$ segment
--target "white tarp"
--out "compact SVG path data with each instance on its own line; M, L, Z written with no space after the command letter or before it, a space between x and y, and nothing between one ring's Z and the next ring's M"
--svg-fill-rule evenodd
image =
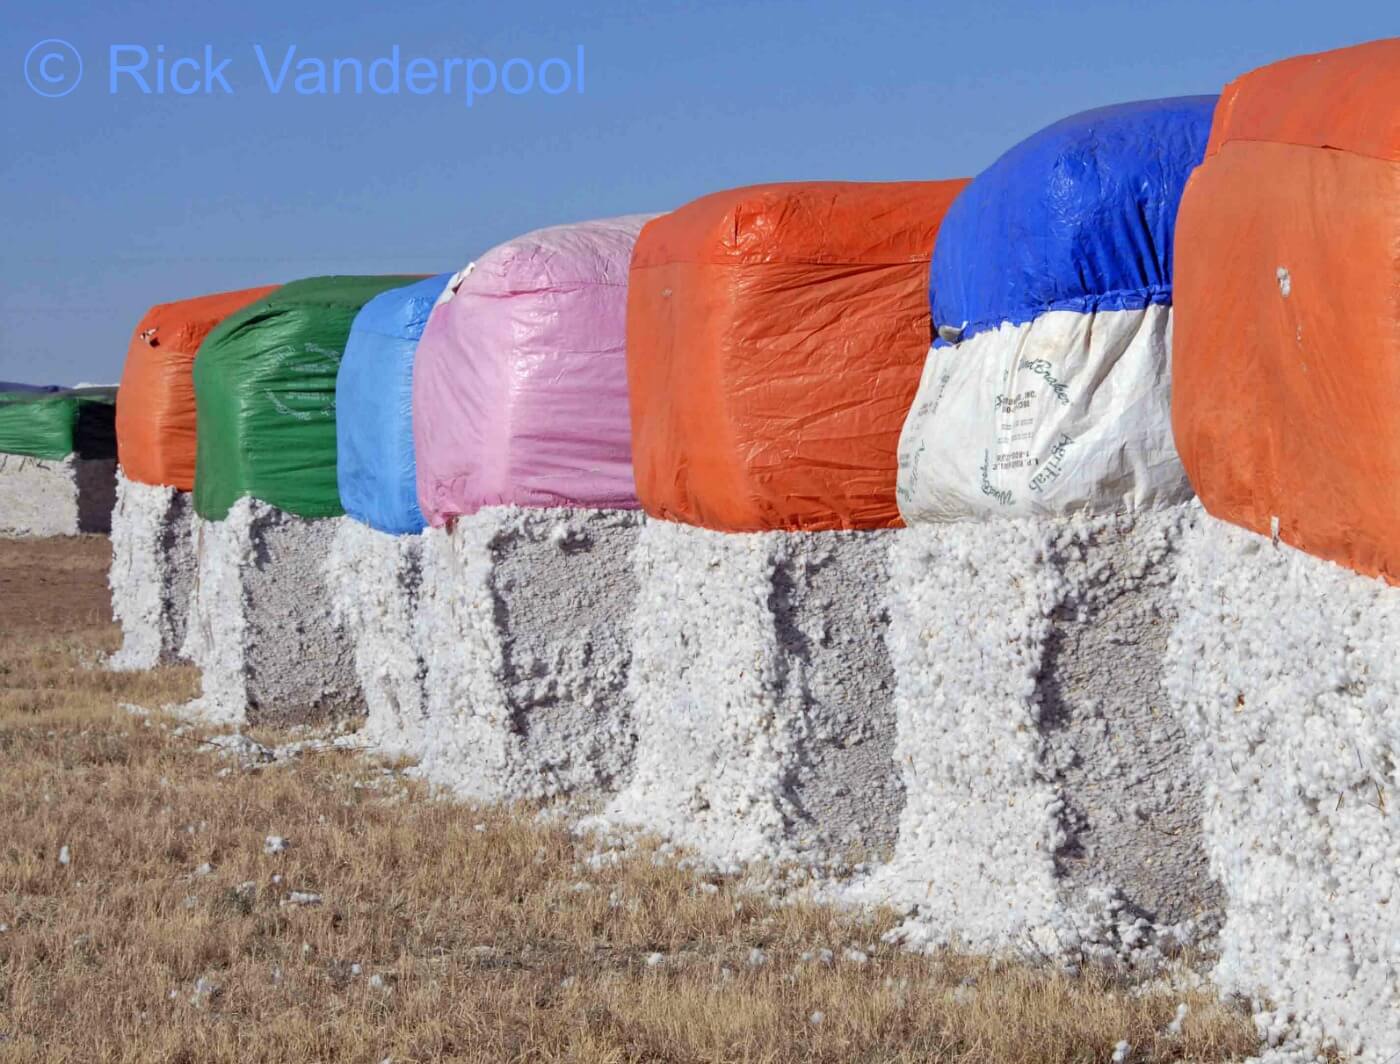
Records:
M996 516L1051 516L1078 512L1122 512L1188 501L1193 495L1175 450L1170 423L1170 371L1171 307L1152 304L1144 309L1083 313L1053 310L1021 325L1004 324L960 343L931 349L899 444L898 505L905 523L914 524Z

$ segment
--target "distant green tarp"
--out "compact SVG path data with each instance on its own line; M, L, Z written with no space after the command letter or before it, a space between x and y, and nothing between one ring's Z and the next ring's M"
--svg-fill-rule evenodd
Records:
M116 455L115 430L116 388L83 388L50 392L0 392L0 452L51 460L61 460L72 454L84 459L114 459Z
M226 318L203 340L194 363L197 418L194 506L202 518L221 521L238 498L249 495L298 516L316 518L343 514L337 487L335 391L337 371L354 318L363 305L379 293L414 282L415 276L330 276L293 282Z

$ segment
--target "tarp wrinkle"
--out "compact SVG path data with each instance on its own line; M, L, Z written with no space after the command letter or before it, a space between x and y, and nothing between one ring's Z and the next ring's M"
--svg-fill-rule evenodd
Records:
M900 425L914 392L931 336L926 292L927 262L945 214L965 181L890 183L789 183L735 189L703 197L646 226L633 257L628 305L628 367L639 498L651 515L723 531L873 529L897 525L894 458Z

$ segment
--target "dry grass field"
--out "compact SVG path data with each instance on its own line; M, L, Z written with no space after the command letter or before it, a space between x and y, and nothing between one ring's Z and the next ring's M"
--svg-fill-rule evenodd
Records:
M679 868L643 845L617 863L587 861L597 846L523 810L480 809L436 798L397 772L350 751L310 751L275 761L233 757L169 717L133 715L118 703L153 707L186 699L197 685L188 669L119 676L94 667L118 642L106 603L107 542L95 537L78 541L0 542L0 1062L17 1062L478 1061L913 1062L1223 1061L1244 1058L1257 1048L1249 1019L1200 992L1134 991L1101 974L1070 979L1050 971L953 954L918 958L879 944L889 917L859 917L809 905L776 906L727 881ZM1189 1009L1177 1032L1168 1028L1183 1001Z

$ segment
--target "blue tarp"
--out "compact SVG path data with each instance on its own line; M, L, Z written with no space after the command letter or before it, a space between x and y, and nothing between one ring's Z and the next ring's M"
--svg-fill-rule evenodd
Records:
M452 275L443 274L408 286L384 292L366 303L353 322L336 380L337 476L342 506L351 517L380 531L397 535L421 532L426 524L418 505L412 422L412 381L415 352L432 308Z
M962 340L1005 323L1022 324L1049 310L1091 311L1129 309L1171 302L1172 244L1176 215L1186 179L1203 158L1217 96L1192 96L1121 104L1084 112L1057 122L1013 147L973 180L952 205L940 229L931 263L930 300L934 326L963 326Z

